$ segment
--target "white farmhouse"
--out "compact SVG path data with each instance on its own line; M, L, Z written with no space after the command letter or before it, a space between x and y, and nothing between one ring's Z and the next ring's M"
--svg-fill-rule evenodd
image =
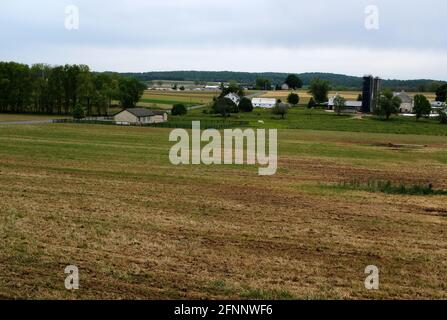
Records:
M126 109L118 113L114 117L114 121L118 124L149 124L165 122L169 119L166 111L156 111L143 108L129 108L131 109Z
M276 103L277 103L276 99L272 98L254 98L253 97L252 102L253 107L266 108L271 108L275 107Z
M241 99L237 94L233 93L230 93L228 94L224 97L229 99L238 106L239 106L240 101Z

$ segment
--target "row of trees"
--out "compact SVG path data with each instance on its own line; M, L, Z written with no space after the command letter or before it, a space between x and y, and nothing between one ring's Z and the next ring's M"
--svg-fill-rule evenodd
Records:
M328 96L331 86L329 82L325 80L318 78L314 78L311 82L309 87L309 91L313 97L312 106L323 103L328 101ZM299 89L303 87L303 81L296 75L292 75L294 74L288 76L284 82L290 89L294 90ZM265 78L257 78L255 85L256 90L271 90L273 87L269 79ZM298 105L300 97L295 93L291 93L288 98L288 102L292 105ZM278 90L282 88L278 85L277 85L276 89Z
M286 85L287 83L288 88L291 89L295 90L303 87L303 82L299 76L294 74L290 74L292 75L288 75L284 82ZM273 89L273 86L270 79L266 78L258 77L255 82L255 89L260 90L269 90ZM276 90L280 90L282 89L280 84L276 84L276 87L275 85Z
M186 89L184 85L183 87L183 85L179 87L177 83L176 83L172 86L172 90L176 90L185 91Z
M313 107L317 105L328 101L328 96L330 89L331 91L331 86L329 82L318 78L314 78L311 82L309 87L309 91L312 95L312 100L309 107ZM290 75L285 82L290 88L294 90L302 87L302 81L296 76ZM300 98L298 94L294 93L290 93L287 100L288 103L295 106L299 104Z
M127 78L111 73L93 73L87 65L76 65L54 66L43 64L28 65L11 62L0 62L0 112L58 114L72 114L82 108L87 115L107 115L113 100L118 100L123 108L129 108L134 107L141 97L146 87L144 84L133 78Z
M242 97L238 106L230 99L223 97L220 98L216 99L212 105L211 109L211 113L223 115L221 116L226 117L233 113L246 112L244 113L252 112L254 108L253 107L251 100L245 97Z

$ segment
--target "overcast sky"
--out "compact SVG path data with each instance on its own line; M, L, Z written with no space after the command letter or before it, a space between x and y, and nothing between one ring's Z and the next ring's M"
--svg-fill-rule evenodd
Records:
M387 78L409 79L424 78L447 80L447 1L441 0L410 1L398 0L230 0L143 0L0 0L0 60L15 61L29 64L42 62L52 64L78 63L87 64L96 71L116 71L215 70L263 72L269 71L288 72L331 72L361 76L370 73ZM65 10L69 4L79 7L79 30L67 30L65 24L67 17ZM375 21L373 12L364 10L374 4L379 10L378 30L365 28L365 19L371 27Z

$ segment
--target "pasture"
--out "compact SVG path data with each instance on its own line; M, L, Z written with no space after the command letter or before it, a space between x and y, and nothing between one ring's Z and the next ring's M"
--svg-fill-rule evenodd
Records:
M256 108L252 113L244 113L232 114L228 121L248 121L250 127L261 128L294 129L322 130L327 131L342 131L353 132L352 134L368 132L377 133L412 134L423 135L434 135L447 136L447 126L440 124L437 119L421 119L418 121L413 117L393 116L389 121L385 121L377 117L373 116L360 117L356 115L349 114L338 116L334 113L319 109L309 109L301 107L290 108L284 120L280 120L278 115L273 115L269 109L264 109ZM182 117L173 117L172 120L212 120L214 121L223 119L220 115L204 114L202 109L190 110L187 115Z
M183 104L188 107L204 105L211 103L214 97L221 93L217 91L170 91L150 90L146 90L137 105L137 107L142 107L155 110L171 110L174 104ZM121 108L114 107L109 110L109 114L112 115L122 110ZM119 101L114 101L115 106L119 104Z
M447 195L423 196L397 195L327 187L351 180L387 179L396 182L433 184L435 188L447 189L447 143L445 136L285 129L279 130L279 170L276 176L259 177L255 166L172 166L169 161L169 129L83 125L42 125L37 126L0 126L0 298L81 299L205 299L368 299L447 298ZM380 268L380 291L369 291L364 288L365 268L370 264ZM80 271L80 290L69 292L64 287L66 265L77 265ZM421 145L416 148L389 148L389 143Z
M139 105L152 108L171 109L173 105L181 103L190 106L204 105L209 103L213 101L213 97L219 96L220 92L216 91L168 91L146 90L143 95L140 101Z

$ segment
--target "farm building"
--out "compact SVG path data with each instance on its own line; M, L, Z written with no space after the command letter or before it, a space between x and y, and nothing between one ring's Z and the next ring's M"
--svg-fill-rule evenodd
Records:
M351 101L347 100L349 101L345 101L345 112L351 112L362 111L362 107L363 105L362 101ZM330 98L327 105L328 105L328 110L334 110L334 101L337 96L339 96L338 92L336 95Z
M382 84L382 80L376 76L375 79L372 75L368 75L363 77L363 90L362 95L363 99L362 104L362 113L369 113L374 112L377 107L381 89Z
M267 108L273 108L276 104L276 99L272 98L253 98L252 101L252 103L254 107Z
M289 84L284 83L281 87L281 90L289 90L290 89L288 85Z
M402 113L412 113L413 111L414 105L414 101L412 97L405 92L404 91L397 93L394 93L394 97L398 97L402 100L399 112Z
M215 91L220 90L220 86L216 85L208 85L203 89L211 91Z
M445 107L445 103L444 102L436 101L432 101L431 104L432 108L441 108Z
M238 106L240 102L240 97L236 94L234 93L230 93L228 94L224 97L229 99Z
M445 108L446 106L446 104L442 102L438 101L433 101L429 104L431 104L432 110L432 114L436 114L437 115L439 111Z
M149 124L165 122L168 120L166 111L155 111L143 108L130 108L120 112L114 116L114 121L118 123L125 124Z

